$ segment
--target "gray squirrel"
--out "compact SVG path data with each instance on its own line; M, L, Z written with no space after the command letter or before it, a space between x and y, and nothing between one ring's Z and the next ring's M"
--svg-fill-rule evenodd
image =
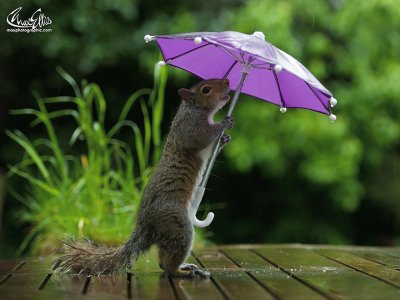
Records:
M153 245L157 245L159 265L169 276L192 278L196 276L209 277L209 272L199 269L196 265L183 263L191 251L193 236L193 225L189 216L190 202L199 184L204 169L211 152L222 132L233 127L233 121L232 117L226 117L222 122L214 123L213 117L229 100L229 81L225 79L213 79L199 82L189 89L181 88L178 92L182 101L172 123L161 157L153 175L146 186L138 211L135 229L128 240L122 246L111 248L98 245L86 240L75 240L65 243L64 253L58 259L55 265L55 270L61 272L71 271L82 274L91 275L108 274L130 268L140 255L146 251ZM222 134L221 141L223 145L229 143L230 137Z

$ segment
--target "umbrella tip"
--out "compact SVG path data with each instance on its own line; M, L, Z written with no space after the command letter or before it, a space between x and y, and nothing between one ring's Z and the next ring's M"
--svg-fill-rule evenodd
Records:
M337 103L337 99L336 99L332 97L331 97L329 101L331 107L334 107Z
M330 114L329 117L332 122L336 121L336 115L332 114Z
M154 36L149 35L145 35L144 38L145 42L147 43L154 40Z
M275 72L278 73L282 71L283 69L282 65L278 64L277 63L274 67Z
M263 32L259 31L255 31L253 34L253 36L254 36L263 40L265 40L265 34Z
M158 62L158 65L161 67L167 64L166 63L166 62L162 60Z
M200 44L202 41L202 37L198 36L194 39L194 43L196 44Z
M281 108L280 106L280 111L282 114L287 112L287 108L282 106Z

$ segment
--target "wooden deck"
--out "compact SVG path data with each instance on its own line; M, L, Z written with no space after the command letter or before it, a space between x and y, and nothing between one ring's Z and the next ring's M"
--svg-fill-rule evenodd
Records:
M151 254L142 257L131 272L109 276L88 277L82 276L52 274L50 260L0 261L0 299L150 299L329 299L400 299L400 248L347 247L292 245L237 245L216 247L194 252L189 260L211 271L212 277L207 280L189 280L170 278L160 271L155 260Z

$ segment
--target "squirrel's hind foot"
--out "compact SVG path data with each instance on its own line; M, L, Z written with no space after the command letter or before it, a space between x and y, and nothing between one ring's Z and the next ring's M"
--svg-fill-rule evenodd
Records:
M188 278L192 279L198 277L204 279L209 278L211 274L207 271L199 268L197 265L188 263L184 263L182 264L181 264L178 270L174 272L167 272L168 275L174 277L184 278Z
M195 271L195 275L203 279L211 278L210 277L210 272L206 271L207 270L197 268Z
M182 263L179 268L181 270L195 270L199 268L196 264L186 263Z

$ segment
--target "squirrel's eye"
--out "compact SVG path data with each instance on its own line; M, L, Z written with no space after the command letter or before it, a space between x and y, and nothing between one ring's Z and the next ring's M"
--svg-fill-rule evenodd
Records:
M203 94L209 94L211 91L211 87L207 86L206 86L201 89L203 90L201 90Z

